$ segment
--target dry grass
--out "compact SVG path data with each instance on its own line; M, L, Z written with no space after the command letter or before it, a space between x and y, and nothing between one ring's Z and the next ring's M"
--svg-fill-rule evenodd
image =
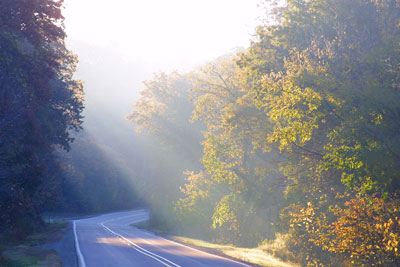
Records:
M179 236L169 235L157 228L150 226L148 222L139 222L141 223L132 224L132 226L147 230L184 244L201 250L209 253L242 261L249 263L251 265L273 267L295 267L300 266L289 261L285 261L278 259L282 256L286 259L291 258L290 252L286 251L286 236L278 237L275 241L257 248L240 248L230 245L223 245L207 242L202 240Z
M233 259L237 259L246 262L260 266L277 267L293 267L298 265L288 262L284 262L278 259L267 253L261 249L257 248L240 248L229 245L222 245L211 243L201 240L184 237L176 236L168 236L176 241L187 244L191 245L202 250L204 250L217 255L226 256Z
M287 244L290 238L290 235L286 234L277 234L275 240L271 241L260 246L257 248L269 254L274 256L274 257L282 259L286 261L293 261L296 259L296 255L295 255L287 249L288 245Z

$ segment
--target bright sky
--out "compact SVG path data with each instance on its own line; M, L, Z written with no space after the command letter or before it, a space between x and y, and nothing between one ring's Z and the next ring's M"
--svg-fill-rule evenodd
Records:
M149 65L159 66L158 70L181 68L189 68L204 61L209 60L229 52L236 47L247 47L256 26L260 24L260 18L263 13L263 9L256 6L261 0L65 0L66 6L64 13L66 18L65 22L69 40L78 40L119 50L122 55L133 61L145 62Z

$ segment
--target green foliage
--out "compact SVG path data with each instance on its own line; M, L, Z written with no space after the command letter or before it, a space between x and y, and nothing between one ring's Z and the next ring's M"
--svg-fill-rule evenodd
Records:
M330 0L294 0L275 10L276 25L259 27L257 39L237 63L245 72L258 108L264 111L271 125L264 135L270 143L277 145L286 160L280 164L280 169L290 181L286 194L289 204L284 222L293 222L285 227L293 236L292 248L300 254L299 259L305 265L328 265L333 266L350 264L347 252L336 250L331 255L324 247L325 243L340 241L340 229L347 229L343 226L322 237L323 228L338 216L340 221L346 219L351 208L343 203L344 199L334 197L346 191L343 185L353 194L370 195L377 191L383 192L382 196L399 190L398 139L398 109L398 56L400 9L398 1L378 1L360 0L352 1ZM341 206L341 214L327 214L328 204ZM361 210L354 209L354 216L364 223ZM375 210L379 214L383 215L383 210ZM346 248L352 247L347 243Z
M256 244L266 238L272 236L271 225L277 218L271 215L271 210L278 210L278 202L282 195L281 181L277 180L279 172L272 162L276 157L275 153L267 152L271 150L260 133L269 127L269 123L260 119L264 116L252 102L246 84L242 78L242 74L234 63L234 58L230 56L218 59L204 66L191 74L195 86L192 90L195 107L192 121L200 121L205 125L202 162L206 171L204 175L209 182L207 192L208 214L211 214L212 228L216 235L214 239L223 242L239 244L247 246ZM184 190L185 197L180 200L180 209L194 214L199 210L203 208L187 201L197 196L197 190Z
M185 76L189 84L183 92L163 74L148 86L137 106L139 110L131 116L138 125L152 131L178 149L187 144L182 137L179 143L172 138L182 136L176 129L194 129L197 137L200 129L191 127L186 123L193 108L192 121L203 123L203 170L187 173L187 184L173 183L175 187L180 186L183 194L175 205L181 224L193 224L204 230L209 223L213 234L220 241L251 246L273 237L276 230L287 234L286 243L301 264L312 266L338 266L399 264L397 229L398 215L396 209L399 195L391 194L400 190L399 81L400 5L397 0L288 0L286 4L275 8L269 16L275 23L258 27L256 37L247 51L238 55L220 58ZM187 105L185 110L179 104L183 95L192 97L194 106ZM180 170L190 169L189 165L182 164Z
M398 75L388 66L388 61L396 61L399 28L395 26L398 21L396 4L392 0L379 4L368 1L289 1L287 6L281 9L281 24L267 28L260 32L259 41L254 44L239 62L251 78L257 106L264 110L269 119L273 124L273 130L268 133L268 142L278 143L281 151L294 152L303 149L303 158L318 159L321 165L319 170L332 169L340 170L343 182L351 188L367 191L374 189L395 190L398 170L394 161L398 152L393 130L398 121L394 104L398 96L393 84L397 84ZM271 50L284 56L265 59L264 52ZM257 62L261 60L269 69L260 68ZM387 34L387 28L393 29L391 34ZM260 50L260 46L270 48Z

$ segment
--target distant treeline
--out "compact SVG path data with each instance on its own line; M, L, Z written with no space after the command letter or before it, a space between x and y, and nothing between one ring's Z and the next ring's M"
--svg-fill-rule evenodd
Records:
M260 244L277 256L297 262L304 266L400 266L400 95L400 2L395 0L288 0L285 5L272 8L266 16L271 23L257 27L257 35L248 49L231 56L222 57L190 73L155 74L153 79L146 82L142 95L130 117L141 132L158 140L149 163L147 182L154 213L151 223L176 232L244 246L256 246Z
M66 35L64 29L62 11L63 1L45 0L32 1L18 0L0 0L0 241L23 237L43 225L40 215L44 210L58 210L80 212L92 212L129 207L136 200L125 182L119 180L119 174L98 148L85 133L73 134L82 128L82 113L84 106L84 92L81 82L72 78L77 62L76 56L66 49L64 41ZM74 153L70 154L61 151L69 151L75 137Z

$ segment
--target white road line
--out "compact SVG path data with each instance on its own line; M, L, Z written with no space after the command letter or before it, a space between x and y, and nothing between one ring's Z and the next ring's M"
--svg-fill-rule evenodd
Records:
M77 236L76 229L76 223L74 219L73 224L73 229L75 241L75 246L78 257L78 263L80 267L86 267L86 264L82 254L80 250L79 243Z
M178 265L171 261L155 253L153 253L145 249L134 243L128 239L121 235L113 231L102 223L100 224L107 230L117 236L121 238L135 247L133 247L131 248L153 259L161 263L166 266L171 267L173 267L172 266L164 262L165 261L177 267L181 267L182 266ZM142 221L140 220L138 221L134 221L137 222Z

